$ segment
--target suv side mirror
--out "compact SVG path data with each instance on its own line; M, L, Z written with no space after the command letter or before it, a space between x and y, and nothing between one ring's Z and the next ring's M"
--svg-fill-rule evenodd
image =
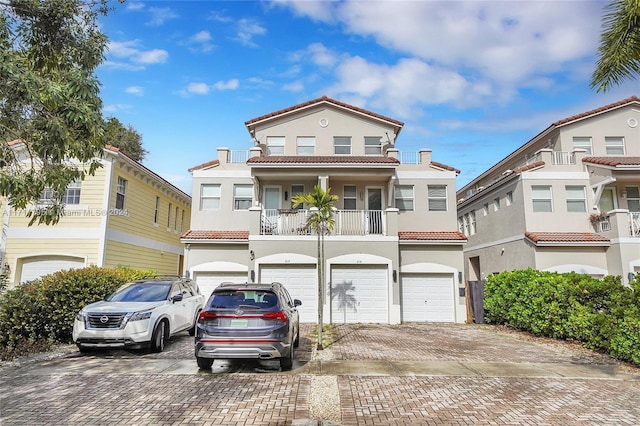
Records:
M173 302L173 303L182 301L183 299L183 295L181 294L176 294L171 298Z

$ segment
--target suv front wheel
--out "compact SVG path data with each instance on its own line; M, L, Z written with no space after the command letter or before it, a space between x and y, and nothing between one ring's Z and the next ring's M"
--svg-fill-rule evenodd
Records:
M208 370L212 367L214 360L209 358L207 358L197 357L197 364L200 369Z
M280 358L280 364L281 370L286 371L287 371L291 370L293 366L294 352L294 345L290 345L290 350L288 355Z
M165 341L167 333L166 326L166 321L160 321L156 326L153 333L152 337L151 346L153 352L162 352L165 347Z

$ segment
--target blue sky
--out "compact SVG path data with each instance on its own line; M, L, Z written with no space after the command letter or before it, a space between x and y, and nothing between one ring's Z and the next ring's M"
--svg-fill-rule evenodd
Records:
M248 149L252 146L244 121L324 95L405 122L395 146L402 151L432 150L432 160L460 169L459 188L559 119L640 94L640 79L632 80L603 94L588 88L596 57L605 2L597 1L278 1L127 1L123 4L113 1L114 10L100 22L110 41L105 61L96 72L102 84L103 113L135 128L143 137L143 146L150 152L143 164L188 193L192 193L189 168L217 158L217 148Z

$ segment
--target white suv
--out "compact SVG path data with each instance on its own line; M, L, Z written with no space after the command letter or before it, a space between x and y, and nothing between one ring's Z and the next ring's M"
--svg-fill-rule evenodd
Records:
M190 281L174 277L168 279L164 278L140 280L124 285L104 300L87 305L77 314L74 324L72 338L82 353L92 348L150 348L157 353L164 350L165 342L171 335L189 329L189 334L193 335L196 321L206 299Z

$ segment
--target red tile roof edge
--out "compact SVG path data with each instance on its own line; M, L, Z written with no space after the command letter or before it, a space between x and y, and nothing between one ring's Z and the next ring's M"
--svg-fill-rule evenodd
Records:
M613 166L633 166L637 165L640 166L640 156L631 156L627 157L619 156L613 157L585 157L582 159L583 163L589 163L602 165Z
M315 104L319 104L324 102L345 108L393 123L400 127L405 126L403 122L375 113L371 111L329 98L325 96L308 101L264 115L245 121L245 126L248 126L254 123L270 118L298 110Z
M631 96L631 97L588 111L572 116L559 120L553 123L553 126L558 126L577 120L593 115L607 111L613 109L626 105L630 103L636 102L640 103L640 98L636 96Z
M209 167L214 166L219 164L219 160L211 160L213 161L206 162L188 169L189 172L193 172L192 171L204 169Z
M461 171L457 169L439 162L431 161L431 165L432 165L435 167L451 171L456 172L454 173L459 174L462 172Z
M527 231L524 236L536 244L541 243L607 243L605 244L611 243L609 239L601 235L594 233L564 232L531 232Z
M224 231L202 230L189 230L180 237L181 239L194 240L248 240L249 236L249 231Z
M440 231L430 232L408 231L399 231L398 236L400 241L465 241L468 239L461 232L457 231Z

